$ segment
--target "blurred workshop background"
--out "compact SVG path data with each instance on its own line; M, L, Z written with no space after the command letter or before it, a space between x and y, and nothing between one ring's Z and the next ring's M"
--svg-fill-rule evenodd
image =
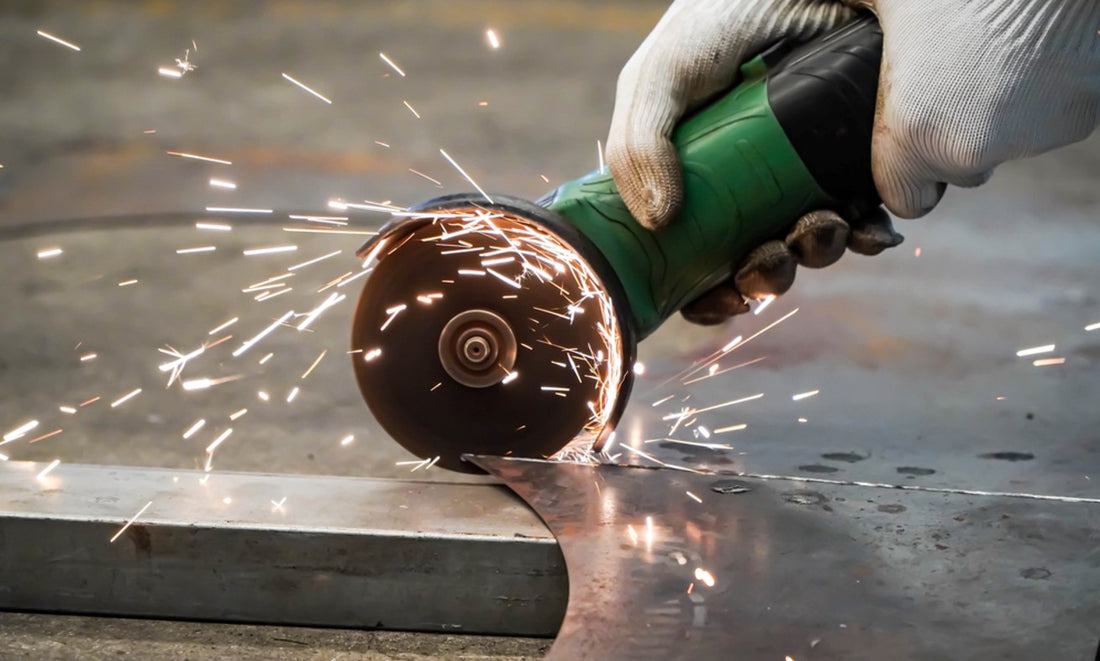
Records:
M666 3L655 1L554 2L482 0L220 2L157 0L68 2L5 0L0 15L0 431L38 419L29 436L0 448L12 460L202 469L210 443L232 428L213 460L213 470L482 481L434 469L410 475L409 456L378 428L359 395L346 354L351 314L361 280L328 291L347 295L302 332L277 332L236 360L195 358L171 387L165 364L231 334L234 347L290 310L312 310L325 298L316 292L358 265L353 253L386 214L359 214L350 226L314 224L349 234L288 232L295 215L338 216L339 202L389 201L402 206L471 186L439 152L444 148L483 188L531 198L596 167L612 109L617 72L659 17ZM691 396L696 407L761 392L766 396L716 422L745 427L722 438L733 450L665 448L676 460L701 467L945 487L1100 497L1100 332L1085 329L1100 320L1100 138L1030 160L1006 165L980 190L952 190L929 218L898 224L906 243L874 259L850 255L826 271L801 271L794 289L760 313L718 328L692 327L676 317L640 347L644 371L619 436L637 446L664 434L652 402L666 395ZM550 641L137 621L0 613L0 656L7 658L225 658L538 658ZM668 378L738 335L749 335L797 308L799 313L755 341L744 360L764 359L727 375L669 389ZM296 271L288 286L264 287L265 280L321 256ZM1019 350L1051 344L1055 349L1020 357Z

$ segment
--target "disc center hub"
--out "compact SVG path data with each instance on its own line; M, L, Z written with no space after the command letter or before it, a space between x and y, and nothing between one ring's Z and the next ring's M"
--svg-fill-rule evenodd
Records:
M440 335L438 346L440 361L448 375L461 384L469 387L480 388L490 387L502 381L510 372L515 363L517 345L514 333L505 319L493 312L483 309L471 309L455 315L445 326Z

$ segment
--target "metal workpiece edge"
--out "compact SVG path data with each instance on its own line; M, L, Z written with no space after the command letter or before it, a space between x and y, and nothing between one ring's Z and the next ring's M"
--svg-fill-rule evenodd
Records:
M0 463L0 609L362 628L553 636L560 625L568 593L564 562L557 544L537 516L509 491L494 484L458 484L319 476L226 473L110 466L62 465L39 479L43 465L30 462Z

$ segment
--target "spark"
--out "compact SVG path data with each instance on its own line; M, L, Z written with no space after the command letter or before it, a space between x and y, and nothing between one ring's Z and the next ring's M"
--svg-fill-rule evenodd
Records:
M339 441L340 446L348 446L354 442L354 435L348 434Z
M238 207L206 207L206 212L211 213L228 213L251 214L270 214L274 213L274 209Z
M489 259L482 259L480 264L484 267L501 265L502 264L514 262L515 258L512 256L507 256L505 257L501 257Z
M402 102L405 106L418 120L421 116L406 99Z
M197 419L188 429L183 432L182 437L184 439L188 439L204 427L206 423L205 419Z
M335 256L341 253L341 250L337 250L322 256L288 267L288 271L294 271L330 258Z
M183 77L184 72L176 68L166 67L158 67L158 74L164 77L179 79Z
M205 451L208 455L213 454L218 447L233 433L233 428L229 428L224 431L211 443L207 447Z
M99 396L95 396L77 405L81 408L96 402L102 398Z
M272 511L283 511L283 507L287 499L288 498L284 496L281 500L277 501L271 500L273 507Z
M799 401L819 394L820 390L813 390L792 395L792 401Z
M914 257L917 258L921 257L922 251L921 247L917 247L914 251Z
M153 501L149 501L130 519L122 526L120 530L116 532L114 536L110 539L110 543L113 543L151 506Z
M712 369L708 368L708 372L706 375L692 379L683 381L682 384L686 386L710 378L724 374L759 362L767 358L762 356L721 370Z
M641 376L645 374L646 370L645 364L640 361L636 361L633 366L633 371L636 375Z
M397 316L399 314L407 308L407 304L400 304L386 310L388 317L380 328L380 331L384 331L393 321Z
M381 141L375 140L374 142L379 145L385 148L389 149L390 145L387 143Z
M565 387L551 386L541 386L541 391L558 392L569 392L570 388Z
M408 168L409 171L431 182L440 188L443 188L443 184L439 181L428 175L412 168Z
M718 428L713 431L713 433L717 434L730 432L735 431L743 430L747 428L747 424L744 423L734 425Z
M80 356L80 362L86 362L91 361L96 359L98 354L93 352Z
M402 77L406 77L405 72L391 59L384 53L380 51L379 55L382 60L387 63L390 67Z
M374 348L364 353L364 362L370 362L372 361L381 355L382 351L380 348Z
M261 390L257 392L257 395L260 400L265 402L269 401L270 397L265 391Z
M520 283L511 279L504 275L494 270L495 269L488 268L486 271L501 281L516 289L520 289L521 287Z
M753 313L754 315L758 315L764 311L777 297L773 295L769 295L760 300L759 304L754 308Z
M171 372L167 386L170 386L179 378L189 361L205 352L206 344L187 354L182 354L169 346L169 350L160 349L161 352L176 358L176 360L159 365L158 369L163 372Z
M40 421L36 420L31 420L5 434L1 444L10 442L18 439L25 435L28 432L38 427Z
M446 159L490 204L494 204L493 200L466 172L446 151L440 148L440 152Z
M264 338L287 320L294 314L293 310L290 310L277 320L263 330L251 339L242 344L238 349L233 352L233 357L238 357Z
M628 536L629 536L633 545L637 546L639 538L637 533L631 524L627 524L627 530Z
M473 276L486 276L486 270L474 269L460 269L457 271L458 275Z
M546 183L550 183L550 179L543 174L539 174L540 178Z
M489 44L492 49L499 49L501 45L500 41L498 36L494 30L490 28L486 30L486 36Z
M180 249L175 250L176 254L192 254L199 253L212 252L216 251L216 246L203 246L199 247Z
M231 326L239 321L239 317L234 317L212 329L208 331L208 335L213 335Z
M518 371L511 371L502 379L501 383L506 384L510 383L516 380L519 375Z
M1096 322L1088 325L1083 328L1087 332L1095 331L1096 330L1100 330L1100 322Z
M698 503L702 503L703 502L701 498L695 494L690 491L685 491L686 495Z
M213 178L209 179L209 185L214 188L217 188L229 190L234 190L238 187L236 183L228 180Z
M742 341L739 336L730 342L721 350L717 352L697 366L690 369L685 373L681 373L677 378L687 378L703 369L707 368L716 361L735 348L740 348L747 344L751 341L793 316L800 310L796 308Z
M219 378L202 378L190 379L182 381L182 386L185 391L204 390L220 384L237 380L244 377L242 375L236 375L232 376Z
M297 330L302 331L306 329L326 310L336 305L347 298L344 294L333 293L323 302L313 310L307 314L305 319L297 326Z
M76 408L69 406L63 405L59 407L59 411L66 414L71 415L77 412Z
M118 287L122 287L129 286L135 284L139 282L137 279L131 279L129 280L123 281L118 283Z
M346 226L348 218L347 216L331 216L309 215L301 215L289 214L289 218L293 220L301 220L307 222L311 222L336 225L342 226Z
M646 440L645 443L664 442L704 448L714 450L732 450L733 448L727 444L709 443L703 443L671 438L659 438L655 439Z
M36 479L40 480L42 479L51 472L61 463L60 459L55 459L49 463L42 471L37 474Z
M373 262L388 243L388 238L383 238L378 240L364 258L362 265L365 268Z
M286 397L286 403L292 403L297 397L300 392L300 388L295 385L288 393Z
M652 550L655 535L652 516L646 516L645 521L645 530L646 528L645 537L647 550Z
M807 418L803 417L800 417L796 420L800 423L804 423L808 422Z
M701 567L697 567L694 573L695 579L704 583L708 587L713 587L715 584L714 576L708 571Z
M201 155L183 152L171 151L167 151L166 154L183 158L225 165L232 165L231 161L208 156Z
M1037 367L1056 365L1060 365L1066 363L1066 358L1062 357L1057 357L1053 358L1041 359L1034 360L1032 364Z
M327 354L327 349L322 351L305 372L301 375L300 379L306 379L309 375L317 366Z
M332 104L331 100L313 89L284 72L282 75L283 78L328 104Z
M656 407L672 399L675 395L669 395L665 397L656 401L651 404L652 407Z
M376 236L379 232L375 230L340 230L317 228L308 228L282 227L283 231L293 233L312 233L319 234L342 235Z
M242 408L237 411L229 415L229 421L235 421L244 415L248 412L248 408Z
M442 386L442 382L437 382L436 384L432 386L433 387L429 389L429 392L433 392L437 389Z
M38 251L37 254L38 259L46 259L58 256L64 253L61 247L53 247L51 248L43 249Z
M222 502L227 505L228 505L232 503L232 498L228 496L227 496L223 498Z
M69 48L75 51L81 51L80 47L74 44L42 30L38 30L37 34L42 37L49 40Z
M111 403L111 408L115 408L123 404L131 399L135 397L142 392L142 388L138 388L123 396Z
M763 392L753 395L698 409L691 408L682 413L678 413L663 417L664 421L679 417L685 418L689 416L722 408L762 398L764 396Z
M1024 357L1039 354L1052 352L1055 348L1055 344L1051 344L1047 345L1043 345L1019 350L1015 353L1017 357Z

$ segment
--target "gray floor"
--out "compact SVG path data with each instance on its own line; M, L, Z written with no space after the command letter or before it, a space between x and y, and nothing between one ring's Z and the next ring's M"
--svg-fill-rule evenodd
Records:
M550 187L596 166L596 140L605 134L618 69L660 13L661 2L517 3L472 0L377 3L290 1L260 6L217 3L6 3L0 26L0 236L0 432L37 418L42 432L65 430L36 444L8 443L0 452L19 460L199 467L207 444L225 428L235 429L216 457L216 469L402 477L407 456L376 427L359 398L344 352L355 290L305 334L281 330L236 361L228 351L289 309L308 310L319 302L318 286L352 268L360 236L287 235L285 209L327 214L331 198L388 200L403 204L470 187L437 152L444 147L487 189L534 197ZM733 451L685 453L677 444L660 449L666 461L757 472L931 486L1098 497L1100 468L1100 333L1082 330L1100 319L1099 138L1029 161L1007 165L981 190L952 190L930 218L900 225L906 244L874 260L851 256L824 272L802 272L793 291L761 314L719 329L700 329L672 319L640 348L648 373L639 381L620 439L638 446L666 435L659 417L683 405L700 407L763 391L762 400L709 414L701 422L712 428L746 422L749 428L723 436ZM285 636L261 628L3 615L5 654L65 659L67 646L147 644L161 656L232 656L244 645L255 658L279 658L261 642ZM458 654L450 638L301 631L318 649L278 648L291 659L377 648L395 658ZM737 361L766 357L755 365L689 386L666 384L679 370L740 334L749 335L797 306L799 314L735 353ZM191 363L187 377L244 377L206 391L166 390L160 346L189 351L210 338L206 332L235 315L234 338ZM290 294L259 303L240 290L295 263L336 250L342 255L301 271ZM544 641L485 641L484 654L537 655ZM1037 368L1015 351L1049 342L1066 364ZM177 80L156 76L195 40L194 71ZM245 218L204 213L206 206L264 207L285 212ZM242 249L292 243L295 254L242 258ZM234 162L230 167L174 158L166 150L212 155ZM281 79L283 71L333 98L330 106ZM193 228L197 219L233 222L234 232L214 234ZM78 43L77 53L35 35L39 28ZM214 254L176 255L176 249L216 244ZM114 410L107 403L140 386L142 394ZM210 188L211 176L234 180L235 192ZM186 441L180 434L200 417L208 427ZM100 396L72 418L57 411ZM487 26L501 34L500 51L486 45ZM377 55L386 52L408 75L399 77ZM60 258L38 260L39 249L62 246ZM323 350L329 353L306 380L300 376ZM473 479L430 470L428 480ZM789 395L816 389L820 395L793 403ZM227 415L246 406L249 413L231 424ZM409 167L444 182L440 190ZM677 397L656 409L650 404L670 394Z

